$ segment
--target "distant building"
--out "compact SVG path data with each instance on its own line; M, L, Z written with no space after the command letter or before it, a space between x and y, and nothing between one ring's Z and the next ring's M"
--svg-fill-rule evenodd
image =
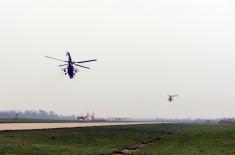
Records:
M80 116L76 118L78 119L76 120L81 121L87 121L87 117L83 116Z
M91 116L88 111L86 115L87 116L81 116L77 117L77 120L80 121L94 121L95 120L95 116L94 111Z

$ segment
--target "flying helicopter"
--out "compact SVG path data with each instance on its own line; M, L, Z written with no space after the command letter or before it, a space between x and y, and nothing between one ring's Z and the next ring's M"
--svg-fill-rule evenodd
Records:
M175 97L178 97L180 95L168 95L168 100L169 102L173 102Z
M66 74L64 75L68 75L70 79L74 78L75 74L79 71L76 67L75 69L75 66L84 68L89 69L91 68L84 66L79 64L95 61L98 61L95 59L83 61L76 61L78 62L73 61L70 53L68 52L67 51L66 55L68 58L68 60L67 61L58 59L56 58L51 57L47 56L44 56L47 58L59 61L66 63L66 64L59 65L59 67L61 67L65 66L66 67L61 70Z

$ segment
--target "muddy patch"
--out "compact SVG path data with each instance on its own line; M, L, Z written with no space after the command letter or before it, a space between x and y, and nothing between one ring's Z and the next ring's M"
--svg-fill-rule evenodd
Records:
M115 155L129 155L133 154L143 148L147 146L152 144L156 144L159 143L159 142L167 137L174 135L176 133L169 132L167 133L165 133L167 134L160 137L157 137L149 140L145 142L140 143L130 147L122 149L118 151L116 151L112 154ZM177 133L180 131L175 132Z

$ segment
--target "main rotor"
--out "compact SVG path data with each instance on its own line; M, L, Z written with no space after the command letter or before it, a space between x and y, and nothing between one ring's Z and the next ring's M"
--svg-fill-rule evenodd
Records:
M63 72L64 70L65 74L66 75L70 75L68 76L72 79L79 70L78 69L73 66L75 66L87 69L91 69L90 68L82 65L81 64L94 61L97 61L97 59L88 60L82 61L73 61L71 57L71 54L68 52L66 52L66 56L68 56L68 60L66 61L67 60L63 60L47 56L44 57L55 60L66 63L66 64L59 65L59 67L67 66L67 67L62 69Z

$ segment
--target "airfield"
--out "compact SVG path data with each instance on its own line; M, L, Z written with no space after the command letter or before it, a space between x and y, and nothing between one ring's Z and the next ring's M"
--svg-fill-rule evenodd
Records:
M161 122L78 122L76 123L0 123L0 131L7 130L27 130L44 129L50 129L67 128L73 128L86 127L90 127L107 126L114 126L129 125L146 124L158 124Z
M166 155L216 155L235 155L235 125L229 124L179 124L171 123L141 122L113 122L89 123L83 122L85 123L4 123L0 124L1 128L0 135L0 154L7 155L23 155L27 154L34 155L131 155Z

